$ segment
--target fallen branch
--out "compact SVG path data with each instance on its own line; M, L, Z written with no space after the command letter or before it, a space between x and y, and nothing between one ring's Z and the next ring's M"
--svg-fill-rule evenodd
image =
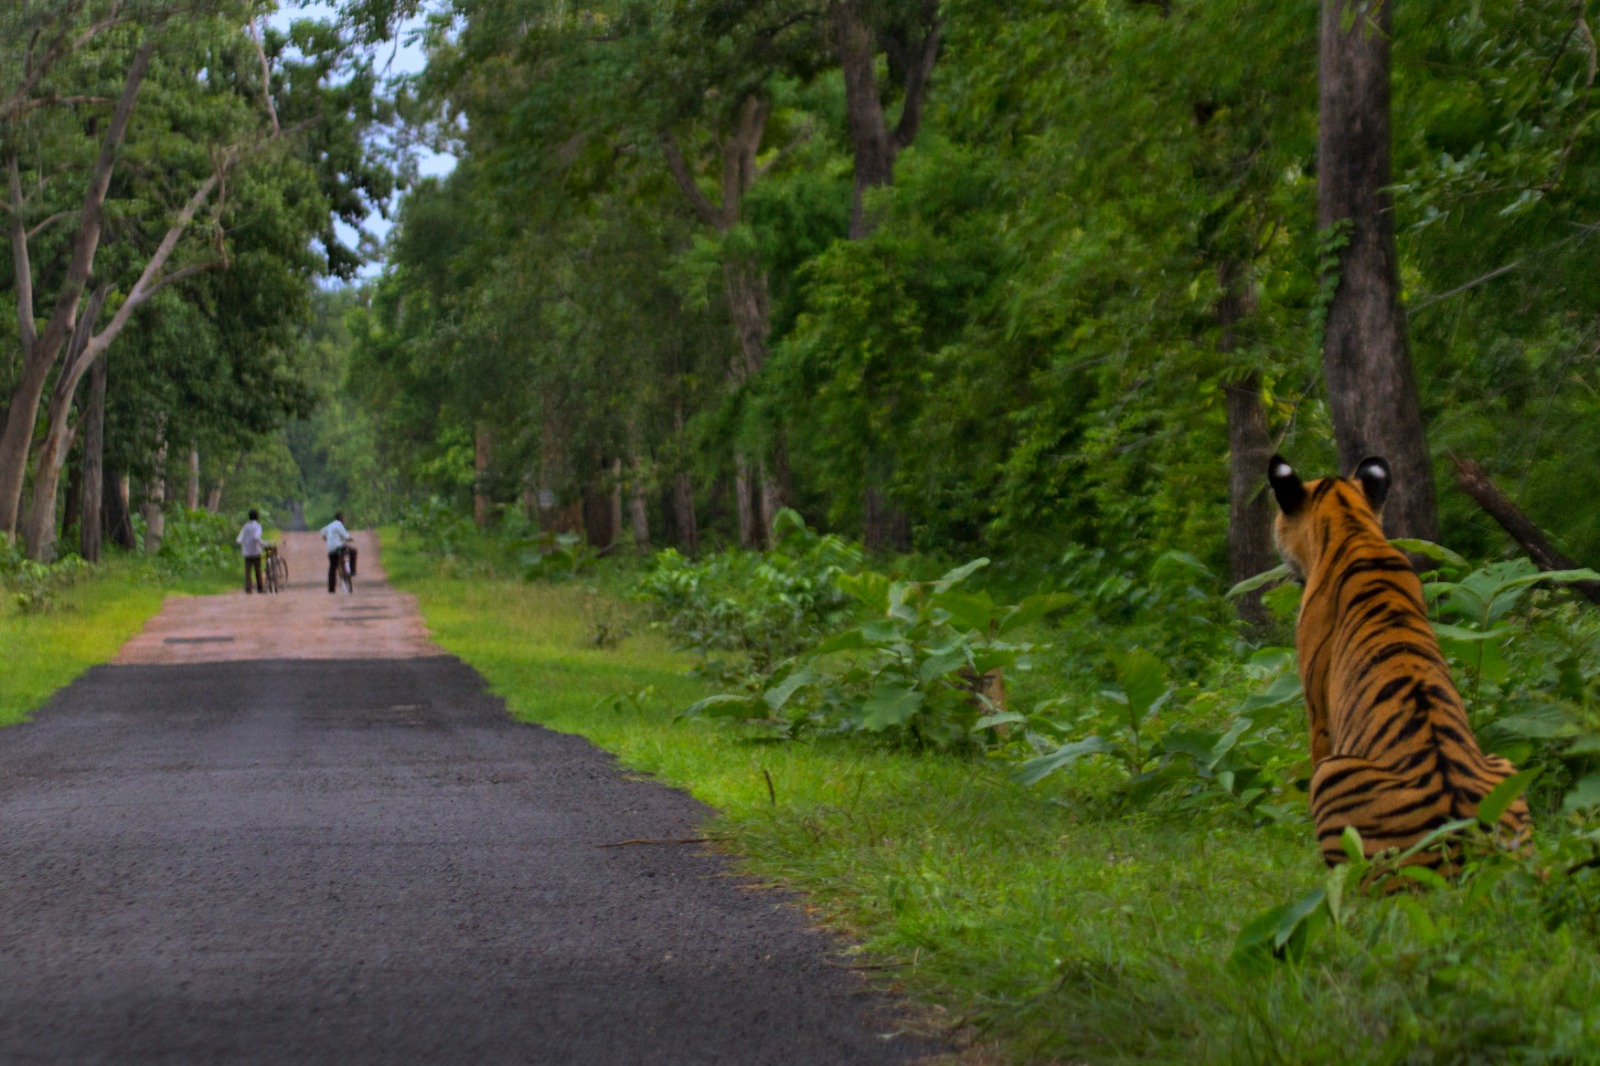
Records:
M1458 485L1503 527L1542 571L1578 570L1579 564L1554 546L1545 532L1529 519L1476 462L1452 454ZM1575 581L1570 585L1594 603L1600 604L1600 581Z

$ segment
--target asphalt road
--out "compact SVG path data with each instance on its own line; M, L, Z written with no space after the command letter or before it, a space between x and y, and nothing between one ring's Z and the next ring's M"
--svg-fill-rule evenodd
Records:
M858 1064L909 1062L931 1050L899 1036L886 1006L835 961L838 944L807 928L798 909L773 893L744 886L704 847L597 844L690 835L710 812L679 792L621 775L609 757L581 740L512 721L471 669L450 657L353 661L276 660L98 667L55 697L31 723L0 731L0 1063L375 1063Z

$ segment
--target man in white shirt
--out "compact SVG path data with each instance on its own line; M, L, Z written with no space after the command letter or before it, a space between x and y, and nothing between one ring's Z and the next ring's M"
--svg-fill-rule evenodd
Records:
M324 537L327 546L329 562L328 581L328 592L336 593L340 556L342 552L348 552L352 579L356 571L357 551L352 542L353 538L343 523L344 516L342 512L338 512L332 521L318 532Z
M263 532L257 509L251 509L248 513L248 520L243 526L236 539L241 548L245 566L245 590L248 595L253 591L264 593L262 564L263 544ZM251 576L254 571L256 587L252 591L251 584Z

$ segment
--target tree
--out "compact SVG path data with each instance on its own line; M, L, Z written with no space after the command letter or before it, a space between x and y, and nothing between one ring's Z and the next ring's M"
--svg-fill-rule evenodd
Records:
M1365 456L1383 455L1394 473L1395 486L1384 509L1386 529L1393 535L1437 540L1439 534L1432 465L1409 349L1405 313L1401 305L1393 204L1391 196L1390 62L1393 0L1322 0L1319 93L1318 222L1331 257L1332 296L1327 308L1322 344L1330 408L1342 472L1350 472Z

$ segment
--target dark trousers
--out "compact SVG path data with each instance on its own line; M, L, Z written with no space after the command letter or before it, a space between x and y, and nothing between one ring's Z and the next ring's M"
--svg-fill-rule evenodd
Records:
M336 592L339 569L340 556L342 552L348 552L350 559L350 569L352 578L356 575L357 551L353 545L347 545L338 551L329 553L328 589L329 593Z
M245 590L247 594L251 592L251 575L253 570L255 580L255 591L264 592L262 561L261 556L251 557L246 556L244 560L245 570Z

